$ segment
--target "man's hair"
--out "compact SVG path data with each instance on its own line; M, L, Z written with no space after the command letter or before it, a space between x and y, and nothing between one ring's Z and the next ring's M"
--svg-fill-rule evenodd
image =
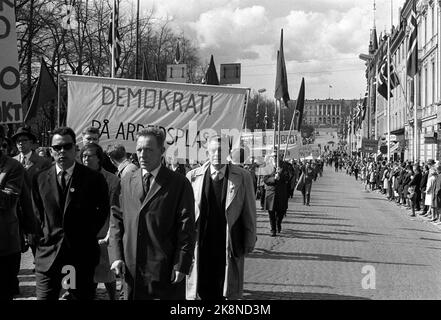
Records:
M92 126L87 128L82 132L82 135L91 134L95 134L100 135L100 132L98 128Z
M121 144L116 144L112 145L109 145L106 152L109 157L114 160L119 162L120 161L126 158L127 158L126 150L124 146Z
M141 137L153 136L156 140L159 147L164 147L165 138L165 134L164 131L159 128L155 127L148 127L137 132L136 137L136 141Z
M80 159L82 163L82 161L83 155L85 151L89 150L93 151L96 155L99 161L100 167L101 169L104 157L104 152L101 146L95 143L91 143L83 146L80 151Z
M73 141L73 143L76 143L76 136L74 131L69 127L58 127L53 130L51 134L51 142L55 135L59 135L63 136L66 135L70 135Z

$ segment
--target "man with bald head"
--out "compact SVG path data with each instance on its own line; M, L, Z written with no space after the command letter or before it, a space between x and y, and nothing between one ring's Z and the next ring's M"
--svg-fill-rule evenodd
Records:
M252 178L249 172L242 168L227 161L228 149L227 140L218 136L213 136L207 141L208 160L204 165L189 172L187 176L191 183L195 194L195 217L197 232L194 262L187 280L187 299L217 300L230 299L241 299L243 292L244 266L244 257L253 250L256 240L256 215L255 198Z

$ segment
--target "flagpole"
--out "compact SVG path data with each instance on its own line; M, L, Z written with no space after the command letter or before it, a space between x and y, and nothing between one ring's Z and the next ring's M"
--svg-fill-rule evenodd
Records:
M387 122L387 161L390 161L390 89L391 91L390 84L390 79L391 75L390 68L390 34L387 39L387 69L388 67L387 74L388 78L387 79L387 116L386 114Z
M416 95L417 91L417 81L415 80L417 76L417 74L415 74L413 79L414 93L414 106L413 110L414 122L414 161L418 161L418 139L417 135L418 131L417 112L417 99Z
M277 119L277 129L278 133L277 142L278 145L277 150L277 169L279 169L280 151L280 114L282 110L281 106L281 102L279 99L279 106Z
M275 99L275 106L273 118L273 151L275 150L276 140L276 123L277 107L277 99Z
M136 30L136 69L135 76L137 80L139 77L139 16L140 0L137 0L137 11Z
M292 129L294 122L294 121L296 117L297 110L294 110L294 111L291 121L289 131L287 138L287 142L285 148L284 154L283 157L283 162L285 159L288 147L290 135L291 135Z
M111 51L112 49L111 58L112 62L111 63L111 77L114 78L115 76L115 43L116 39L115 34L115 1L118 1L116 0L112 0L112 42Z
M58 55L57 74L57 127L60 127L61 123L61 94L60 90L61 86L60 82L61 78L60 73L60 56Z

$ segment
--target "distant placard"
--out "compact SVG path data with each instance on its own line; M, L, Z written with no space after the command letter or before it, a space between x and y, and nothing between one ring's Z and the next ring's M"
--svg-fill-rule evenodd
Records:
M168 82L187 83L188 78L187 73L187 64L169 64L171 65L167 65L167 76L166 81Z
M241 64L239 63L234 63L230 64L221 64L220 69L220 83L221 85L230 84L240 84L241 82Z
M20 75L18 67L18 54L16 28L16 21L14 7L14 1L0 1L0 46L1 50L0 59L0 123L21 123L23 120L23 111L21 101L20 79Z
M376 153L378 148L378 140L368 139L363 138L362 141L361 147L361 151L367 153Z

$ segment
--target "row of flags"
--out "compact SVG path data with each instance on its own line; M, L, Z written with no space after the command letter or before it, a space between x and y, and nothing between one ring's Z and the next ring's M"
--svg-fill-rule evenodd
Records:
M388 52L383 58L378 68L377 73L376 85L378 93L387 100L393 96L392 91L394 89L400 85L400 81L390 57L390 52ZM406 65L406 76L413 79L417 73L418 65L417 25L416 10L416 1L413 0L411 13L410 14L407 25L409 26L410 30L408 45ZM354 132L361 128L361 125L365 117L367 106L367 100L368 90L367 90L362 104L358 104L354 112L347 121L348 133ZM388 78L390 83L390 90L388 95ZM388 61L389 63L389 69L388 66Z

